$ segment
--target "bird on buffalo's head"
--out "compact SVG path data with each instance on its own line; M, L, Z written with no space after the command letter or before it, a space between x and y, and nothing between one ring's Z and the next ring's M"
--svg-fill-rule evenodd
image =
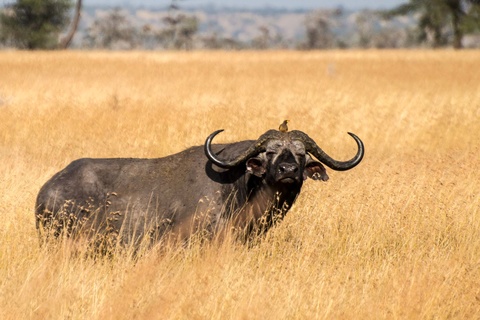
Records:
M290 120L285 120L281 123L283 124L280 124L279 129L279 131L283 132L287 132L288 130L288 125L287 125L289 121Z

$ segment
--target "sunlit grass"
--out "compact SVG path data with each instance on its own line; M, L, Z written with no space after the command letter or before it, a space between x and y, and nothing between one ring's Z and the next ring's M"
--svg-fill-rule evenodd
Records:
M480 318L480 175L477 169L480 163L480 58L479 51L338 51L316 52L178 52L44 52L0 52L0 216L0 319L167 319L206 319L421 318ZM34 200L43 182L78 157L161 157L204 142L207 135L220 127L226 130L217 137L219 142L254 139L269 129L276 128L285 119L290 119L289 128L305 131L328 153L341 160L350 158L357 149L346 131L354 132L364 140L367 154L360 165L347 173L328 170L331 179L327 183L307 181L301 195L284 222L269 233L261 243L251 248L235 243L195 245L187 250L148 251L137 261L122 253L107 259L93 259L71 254L68 245L54 251L39 247L34 222Z

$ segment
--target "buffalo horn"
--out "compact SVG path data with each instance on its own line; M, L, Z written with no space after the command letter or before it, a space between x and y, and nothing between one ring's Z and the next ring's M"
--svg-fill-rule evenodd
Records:
M266 142L271 139L278 135L278 131L274 130L270 130L265 133L246 150L234 159L230 160L220 160L211 149L211 143L214 137L218 134L225 130L221 129L216 131L215 131L207 137L204 147L205 153L209 160L216 165L222 168L232 168L238 165L247 159L256 155L266 150Z
M308 152L317 158L321 162L332 169L338 171L345 171L351 169L360 163L363 158L364 154L364 147L363 143L358 136L352 133L348 132L349 135L353 137L357 144L358 150L355 156L351 159L347 161L339 161L332 158L327 154L316 144L314 140L304 133L300 131L291 131L292 139L299 140L304 143L307 152Z

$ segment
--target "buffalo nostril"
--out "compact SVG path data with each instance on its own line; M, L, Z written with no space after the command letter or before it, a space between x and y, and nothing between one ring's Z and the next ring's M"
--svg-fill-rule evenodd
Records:
M298 170L298 166L294 164L280 164L279 167L279 172L282 173L296 173Z

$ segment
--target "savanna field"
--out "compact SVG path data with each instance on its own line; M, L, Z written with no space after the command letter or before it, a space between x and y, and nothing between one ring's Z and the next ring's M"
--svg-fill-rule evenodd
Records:
M458 319L480 319L480 51L444 51L200 52L0 52L0 319ZM136 260L125 254L96 259L72 254L68 244L54 248L40 248L35 227L34 211L35 199L40 188L53 174L80 157L162 157L202 143L213 130L225 129L215 142L255 139L269 129L276 129L284 119L290 119L289 128L304 131L335 159L346 160L353 156L357 147L346 131L354 132L365 142L366 154L362 163L351 171L339 172L328 169L329 182L306 181L301 194L283 222L268 233L259 244L249 247L235 242L147 251Z

